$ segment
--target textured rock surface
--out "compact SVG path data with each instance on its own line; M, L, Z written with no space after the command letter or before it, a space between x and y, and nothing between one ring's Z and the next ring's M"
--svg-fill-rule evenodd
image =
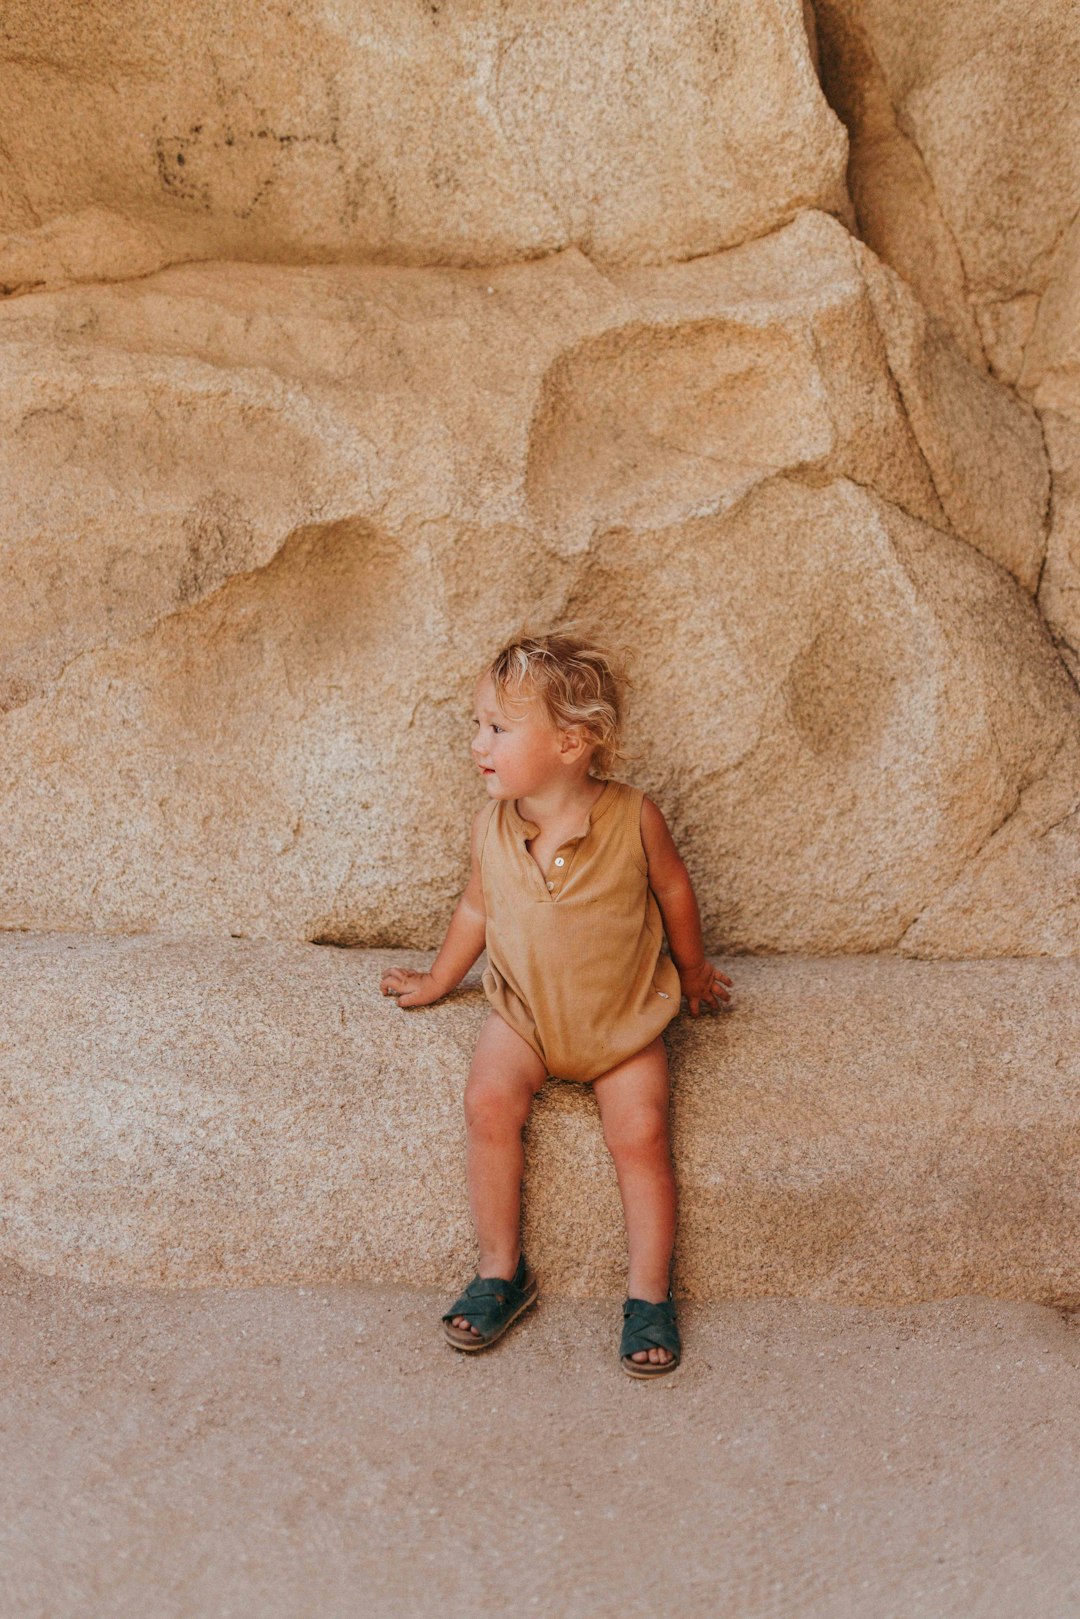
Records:
M1045 409L1041 414L1053 471L1053 517L1048 537L1045 561L1037 601L1072 677L1080 687L1080 408L1075 411L1069 410ZM1076 401L1080 407L1080 390Z
M459 1609L491 1616L533 1611L576 1619L659 1612L684 1618L805 1619L1017 1619L1020 1614L1074 1615L1080 1605L1076 1557L1080 1479L1080 1330L1076 1319L1032 1305L974 1299L874 1310L796 1300L682 1304L684 1362L660 1387L633 1383L617 1368L619 1301L544 1298L501 1344L482 1356L455 1355L437 1333L442 1293L351 1287L160 1292L82 1287L0 1273L0 1415L7 1462L0 1477L0 1537L7 1615L145 1619L149 1600L160 1619L232 1613L271 1619L413 1619Z
M815 0L822 83L851 135L850 182L862 238L916 287L927 308L947 321L972 355L984 350L1000 376L1013 382L1043 294L1076 252L1075 218L1080 197L1080 100L1075 92L1080 65L1080 11L1055 0L1033 0L1019 11L1002 0L967 7L950 0L925 0L916 7L899 0Z
M602 263L657 262L708 253L772 229L805 205L848 215L845 132L823 97L808 53L800 0L740 0L719 10L710 0L675 0L644 7L632 0L578 0L567 8L524 0L451 0L447 3L207 0L192 9L133 0L123 7L63 0L46 7L10 0L0 53L6 114L0 168L0 282L19 291L69 280L120 280L184 259L482 264L534 258L575 246Z
M900 0L815 0L822 82L851 136L849 179L861 237L915 288L926 309L943 320L965 353L1038 407L1054 471L1055 498L1039 604L1075 677L1080 667L1080 519L1075 492L1080 410L1080 9L1051 0L1036 0L1019 10L998 0L972 7L939 0L912 6Z
M1038 604L1074 678L1080 683L1080 235L1073 229L1072 256L1063 259L1058 278L1041 298L1036 326L1026 351L1018 388L1036 406L1042 425L1053 477L1053 495L1044 566L1037 595Z
M9 446L8 537L0 552L9 603L0 757L9 786L0 836L0 923L9 927L212 932L435 947L466 876L467 822L478 795L466 750L476 660L527 612L633 626L641 676L634 721L642 782L667 812L694 872L709 936L728 951L910 950L927 955L1066 953L1078 949L1080 700L1030 600L1043 560L1047 474L1035 417L959 356L900 281L825 214L804 213L782 232L691 264L597 272L578 252L493 271L183 266L139 282L12 300L0 317ZM999 834L1023 800L1001 881ZM993 892L993 919L956 894Z
M473 1042L488 1009L474 974L443 1003L408 1012L378 991L380 972L400 955L259 943L12 935L0 947L2 1256L38 1272L89 1279L176 1283L377 1280L460 1288L476 1261L464 1177L463 1089ZM685 1011L669 1031L674 1156L681 1200L674 1275L677 1292L694 1299L796 1294L860 1303L979 1294L1080 1304L1080 1265L1075 1238L1080 1209L1080 1002L1076 961L920 962L872 959L723 962L735 982L730 1010L693 1021ZM617 1184L589 1089L550 1081L535 1102L526 1136L524 1247L547 1289L579 1296L617 1295L625 1282L625 1237Z

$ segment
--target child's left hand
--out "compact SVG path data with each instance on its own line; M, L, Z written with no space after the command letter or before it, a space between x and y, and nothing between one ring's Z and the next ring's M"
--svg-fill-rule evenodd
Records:
M701 1000L719 1010L719 997L728 1002L731 998L724 986L732 987L733 981L720 970L715 968L706 960L693 967L678 967L682 993L687 997L691 1016L699 1016Z

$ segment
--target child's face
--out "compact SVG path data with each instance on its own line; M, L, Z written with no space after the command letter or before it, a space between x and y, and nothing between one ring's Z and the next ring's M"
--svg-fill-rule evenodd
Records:
M482 773L491 798L510 799L525 796L540 789L565 772L568 763L562 735L553 726L542 704L536 698L519 698L505 708L501 707L490 675L485 675L477 684L474 697L475 734L472 743L473 758Z

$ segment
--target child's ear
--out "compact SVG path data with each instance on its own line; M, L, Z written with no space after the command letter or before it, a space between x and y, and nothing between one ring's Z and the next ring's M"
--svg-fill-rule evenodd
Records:
M561 749L564 759L569 763L594 747L594 739L582 725L578 724L565 728L561 735Z

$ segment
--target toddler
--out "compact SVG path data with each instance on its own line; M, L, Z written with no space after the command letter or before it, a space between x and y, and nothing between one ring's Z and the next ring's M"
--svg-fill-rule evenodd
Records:
M486 947L489 964L481 978L490 1009L477 1041L464 1093L469 1200L480 1252L477 1274L441 1319L448 1342L460 1350L485 1350L535 1301L539 1288L520 1247L522 1132L534 1096L549 1076L592 1085L616 1171L627 1230L629 1267L619 1353L622 1368L634 1377L653 1377L674 1371L682 1355L670 1278L676 1219L675 1187L668 1135L669 1076L662 1030L679 1013L682 993L695 1017L703 1002L717 1008L733 981L706 961L694 891L661 812L641 789L611 776L618 758L627 680L609 652L566 628L561 632L518 637L503 646L476 684L472 754L487 795L471 826L471 875L429 972L393 967L382 976L380 989L406 1008L431 1004L458 984ZM660 950L666 930L671 957Z

